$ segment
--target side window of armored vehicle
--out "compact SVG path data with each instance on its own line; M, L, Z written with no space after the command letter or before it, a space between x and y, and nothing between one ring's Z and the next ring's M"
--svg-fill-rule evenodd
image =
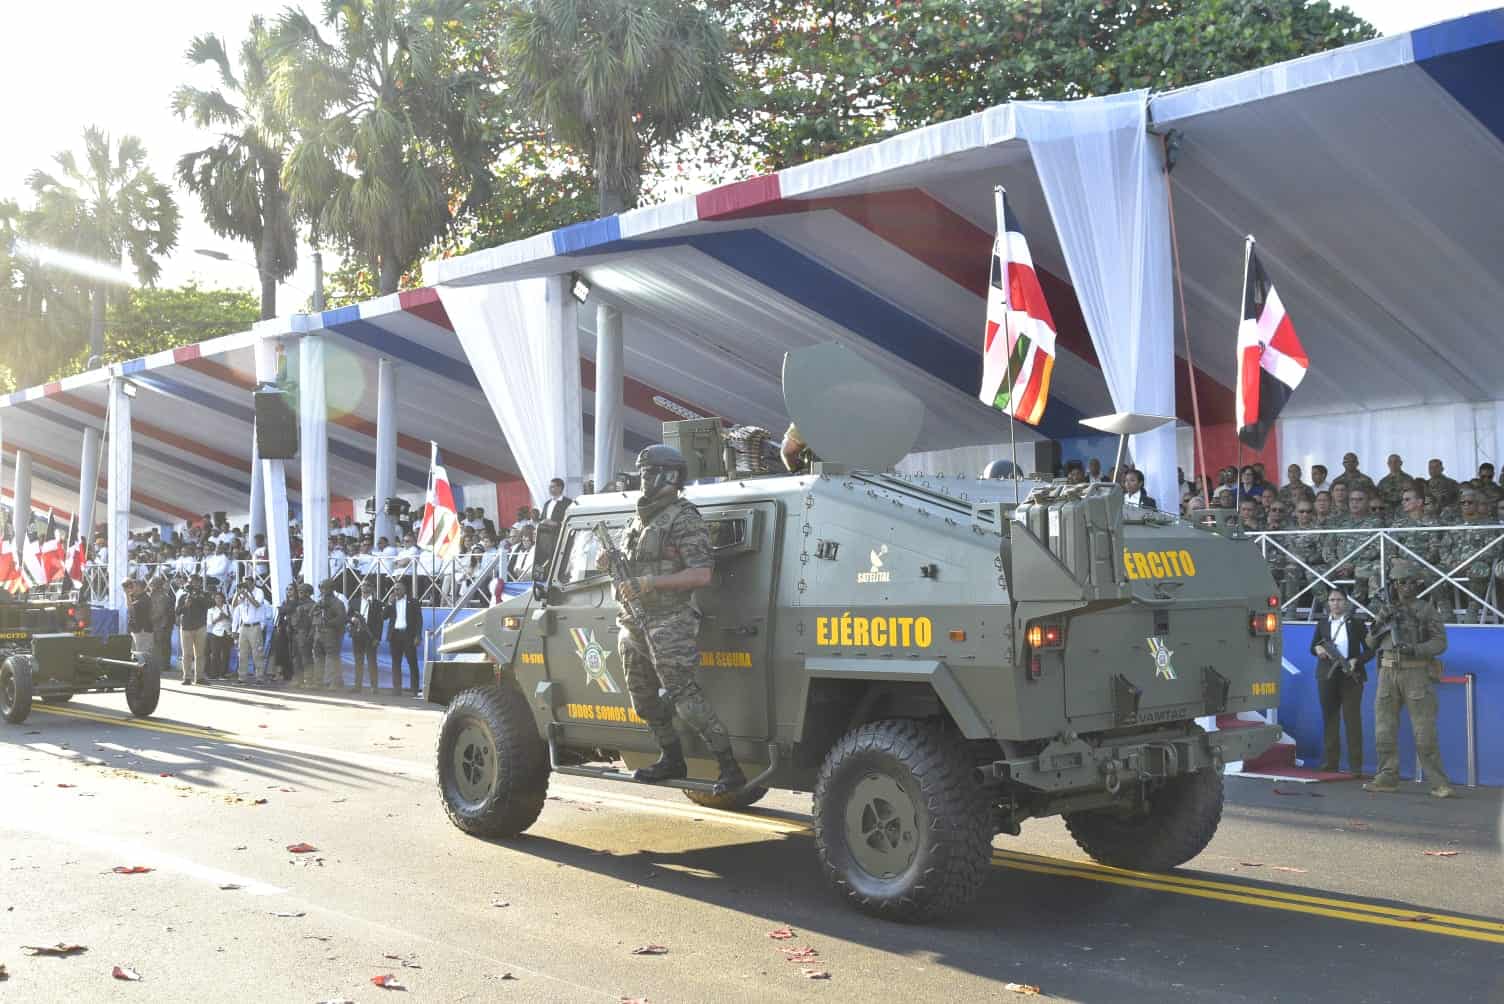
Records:
M746 520L742 518L728 518L724 519L712 519L707 522L712 552L718 554L735 549L746 542L747 534Z
M593 532L594 524L583 524L575 523L570 525L568 536L561 554L560 566L555 577L555 585L562 588L568 588L604 578L608 573L603 567L603 556L600 545ZM611 532L620 547L623 527L611 527Z

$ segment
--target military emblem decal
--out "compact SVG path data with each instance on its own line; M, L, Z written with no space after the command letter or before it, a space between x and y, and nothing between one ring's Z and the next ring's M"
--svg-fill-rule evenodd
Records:
M605 664L612 654L597 641L594 630L573 627L570 632L586 674L587 685L594 684L607 694L621 694L621 689Z
M869 571L857 573L857 583L885 583L891 581L891 573L884 568L884 558L889 550L888 545L884 544L876 549L869 551L870 563Z
M1156 676L1161 679L1174 681L1177 677L1171 662L1173 654L1164 640L1158 637L1149 637L1147 642L1151 654L1154 660Z

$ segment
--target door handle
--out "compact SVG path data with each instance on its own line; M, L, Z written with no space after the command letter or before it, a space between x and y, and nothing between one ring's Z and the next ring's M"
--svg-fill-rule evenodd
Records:
M755 624L746 624L744 625L725 626L721 629L723 633L745 637L756 636L759 632L759 627Z

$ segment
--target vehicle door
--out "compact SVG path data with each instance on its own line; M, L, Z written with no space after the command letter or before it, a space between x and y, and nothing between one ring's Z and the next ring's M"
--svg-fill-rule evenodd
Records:
M776 557L774 546L778 509L777 502L762 501L700 507L710 533L715 566L711 587L696 591L694 601L702 616L699 638L701 666L698 679L705 694L733 737L765 741L771 738L769 657L772 628L770 616Z

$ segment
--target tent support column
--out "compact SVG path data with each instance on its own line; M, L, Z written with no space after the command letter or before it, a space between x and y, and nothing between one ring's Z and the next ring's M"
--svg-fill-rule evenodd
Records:
M303 555L301 579L314 586L328 576L328 559L329 496L327 459L327 420L325 374L325 340L320 334L303 334L299 344L299 405Z
M373 543L382 537L393 538L393 523L385 508L386 500L396 495L397 427L396 373L393 361L384 357L378 361L376 445L374 493L375 506Z
M279 603L292 579L290 557L290 546L287 523L288 505L284 460L260 460L263 513L262 525L265 533L272 595L269 599L274 603ZM274 384L277 378L278 341L264 337L254 343L256 378L258 386Z
M265 534L266 517L264 478L258 445L253 430L251 466L251 487L249 501L249 529L250 539L247 543L252 545L256 536Z
M90 426L84 428L80 467L80 488L76 522L81 537L86 541L92 540L97 495L100 455L100 431Z
M597 309L594 451L594 473L597 490L602 491L610 484L616 472L616 459L622 443L623 423L623 322L621 313L615 306L600 304Z
M108 605L115 610L124 624L126 616L126 601L124 595L124 584L128 571L128 547L132 485L132 394L128 390L126 381L117 377L110 381L107 417L108 474L107 493L107 548L109 599Z
M13 514L12 539L15 561L19 564L23 559L30 521L32 485L32 461L29 452L18 449L16 453L14 480L12 516Z

